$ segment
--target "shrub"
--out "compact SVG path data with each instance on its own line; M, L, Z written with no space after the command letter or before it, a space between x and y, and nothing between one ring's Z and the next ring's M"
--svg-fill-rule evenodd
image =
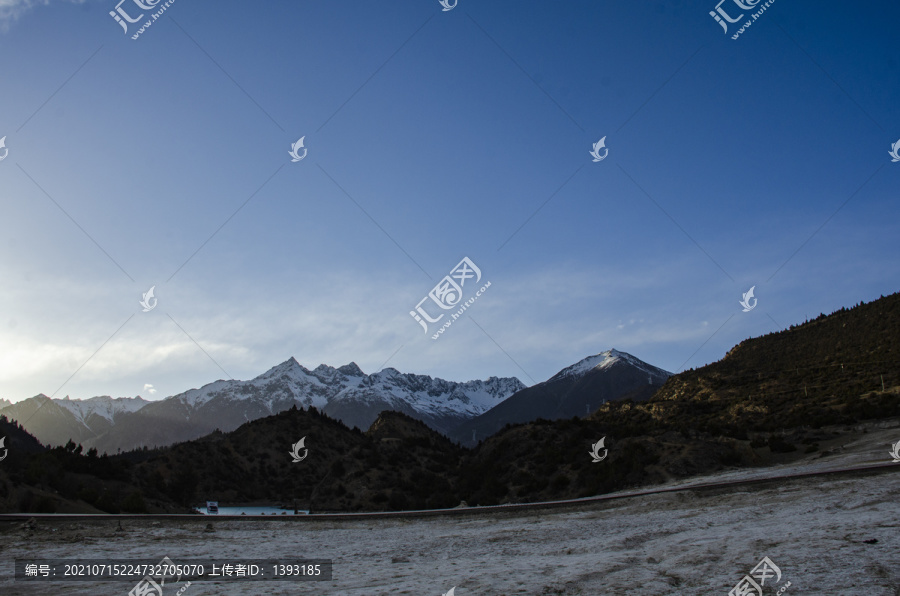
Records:
M98 500L95 506L99 509L108 513L115 514L121 513L119 507L109 494L110 493L105 492Z
M129 513L147 513L147 509L142 495L139 491L135 491L123 500L121 507L122 511Z
M786 453L796 451L796 447L792 444L787 442L778 436L771 436L768 441L768 446L773 453Z
M37 501L34 507L33 512L38 513L56 513L56 501L48 496L41 496Z
M559 490L564 488L570 484L570 479L565 475L561 473L558 473L551 482L551 487L554 489Z

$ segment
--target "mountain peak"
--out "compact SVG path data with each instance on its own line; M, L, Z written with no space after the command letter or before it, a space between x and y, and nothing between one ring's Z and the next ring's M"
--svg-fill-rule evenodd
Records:
M602 402L623 399L642 401L648 399L671 375L667 371L653 366L629 354L611 349L585 358L559 372L548 380L520 390L482 414L476 416L452 429L448 436L464 445L474 446L478 441L501 430L505 425L525 423L539 419L554 420L562 418L585 417L598 408Z
M336 369L341 373L347 376L365 377L365 374L354 361L349 363Z
M269 372L283 373L292 371L296 370L303 371L307 370L296 360L296 358L292 356L290 358L283 362L273 367Z
M582 376L593 370L605 370L618 363L628 364L651 375L665 380L671 373L650 365L630 354L613 348L595 355L587 357L577 363L562 370L549 380L558 380L572 376Z
M377 440L388 438L393 438L397 439L408 438L428 437L437 434L434 430L430 429L425 423L404 413L390 410L380 412L365 434Z
M568 367L558 372L551 380L556 380L571 376L581 376L596 368L605 369L624 358L634 358L629 355L614 349L611 349L585 358L575 364Z

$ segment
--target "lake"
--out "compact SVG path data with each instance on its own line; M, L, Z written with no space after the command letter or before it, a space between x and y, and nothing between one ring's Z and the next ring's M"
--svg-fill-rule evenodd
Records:
M239 515L244 514L248 516L253 515L293 515L293 510L283 509L272 507L237 506L233 507L219 505L218 509L219 511L218 515ZM195 508L204 515L208 514L205 505ZM299 514L308 514L307 510L298 510Z

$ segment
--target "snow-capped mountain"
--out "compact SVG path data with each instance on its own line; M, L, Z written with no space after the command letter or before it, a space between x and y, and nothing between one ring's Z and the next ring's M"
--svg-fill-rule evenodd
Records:
M108 431L119 419L121 415L135 412L150 403L140 397L130 398L113 398L109 396L99 396L84 400L72 400L67 396L63 399L50 399L46 395L40 394L34 397L15 403L0 404L0 415L4 415L9 419L14 419L25 426L28 431L45 445L64 445L69 439L84 445L87 441Z
M618 364L626 364L638 371L646 373L648 379L648 384L656 383L660 385L669 377L671 373L651 365L627 353L612 349L596 355L587 357L575 364L563 369L546 382L548 383L568 378L579 378L592 371L600 371L607 370Z
M351 377L356 386L349 386L336 395L323 409L326 413L343 421L350 426L357 426L363 429L368 428L382 410L392 410L405 413L428 424L433 429L445 434L460 423L486 411L526 386L516 378L505 378L491 377L486 380L476 380L463 383L451 382L422 375L404 374L393 368L387 368L377 373L361 378L357 376Z
M548 420L584 416L595 410L606 401L630 398L637 400L646 400L667 380L671 373L648 364L629 354L613 349L586 358L560 371L548 380L518 392L488 411L463 422L450 432L450 437L465 445L473 445L498 431L509 423L525 423L541 418Z
M383 410L399 411L424 422L433 429L466 445L495 433L506 424L585 415L605 401L624 398L647 399L671 374L623 352L611 350L584 359L560 371L550 379L527 389L518 379L491 377L486 380L452 382L428 376L402 373L392 367L367 375L354 363L335 368L324 364L310 370L291 358L251 380L220 380L155 402L137 398L96 397L87 400L53 399L41 395L0 408L0 413L19 421L44 444L61 445L70 440L109 453L143 447L165 446L203 436L217 429L228 432L249 421L279 413L293 407L316 408L350 426L366 430Z
M161 446L200 437L217 429L227 433L246 422L287 410L294 406L306 408L312 406L347 424L366 430L382 410L396 410L421 420L439 432L446 432L463 421L484 412L525 386L517 379L492 377L484 381L452 382L421 375L404 374L391 367L367 376L354 362L338 368L322 365L310 371L292 358L249 381L221 380L146 405L138 409L118 415L115 423L103 432L80 440L85 447L94 446L101 452L113 453L144 446Z
M72 413L77 420L87 424L93 416L97 416L111 423L115 423L115 418L122 412L135 412L151 402L143 399L139 396L134 398L113 398L109 396L99 396L83 400L72 400L67 396L61 400L53 400L56 404Z

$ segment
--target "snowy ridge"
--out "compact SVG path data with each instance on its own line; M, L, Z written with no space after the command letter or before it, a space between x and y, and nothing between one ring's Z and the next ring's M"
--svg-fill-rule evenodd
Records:
M291 358L250 380L220 380L158 400L148 401L139 397L114 399L106 395L85 400L53 399L40 395L2 409L10 416L17 418L18 411L38 413L33 423L45 444L63 444L72 436L85 446L109 453L149 445L168 445L201 437L217 429L227 433L248 422L280 413L295 407L306 409L312 407L350 426L367 429L382 411L395 410L422 421L443 433L461 421L484 412L525 386L516 378L493 378L458 383L415 374L405 374L390 368L368 375L353 362L337 368L322 364L310 370ZM47 401L58 407L39 407Z
M559 380L572 376L578 377L583 376L593 370L603 370L623 361L648 374L649 377L659 381L664 381L672 374L664 370L650 365L631 355L614 349L611 349L593 356L585 358L577 363L562 370L552 377L548 382Z
M230 401L251 401L271 413L277 412L285 401L296 402L305 407L313 406L319 409L338 402L386 403L396 406L406 405L422 413L473 416L486 411L525 386L517 378L493 378L463 382L453 382L424 375L406 374L390 367L368 376L353 362L337 368L322 364L311 370L301 365L293 357L249 381L222 380L166 398L182 402L190 410L198 409L215 398Z
M348 387L335 396L335 401L355 401L366 402L387 401L396 406L403 404L413 405L419 412L433 414L454 414L468 416L476 415L486 411L507 397L526 387L518 379L490 377L486 380L475 380L461 383L435 379L426 375L404 374L391 367L377 373L361 378L357 384Z
M112 398L108 396L98 396L83 400L78 399L72 400L67 396L63 399L53 399L54 403L67 410L79 421L83 423L94 413L112 423L117 415L123 412L136 412L151 402L143 399L139 396L134 398Z

